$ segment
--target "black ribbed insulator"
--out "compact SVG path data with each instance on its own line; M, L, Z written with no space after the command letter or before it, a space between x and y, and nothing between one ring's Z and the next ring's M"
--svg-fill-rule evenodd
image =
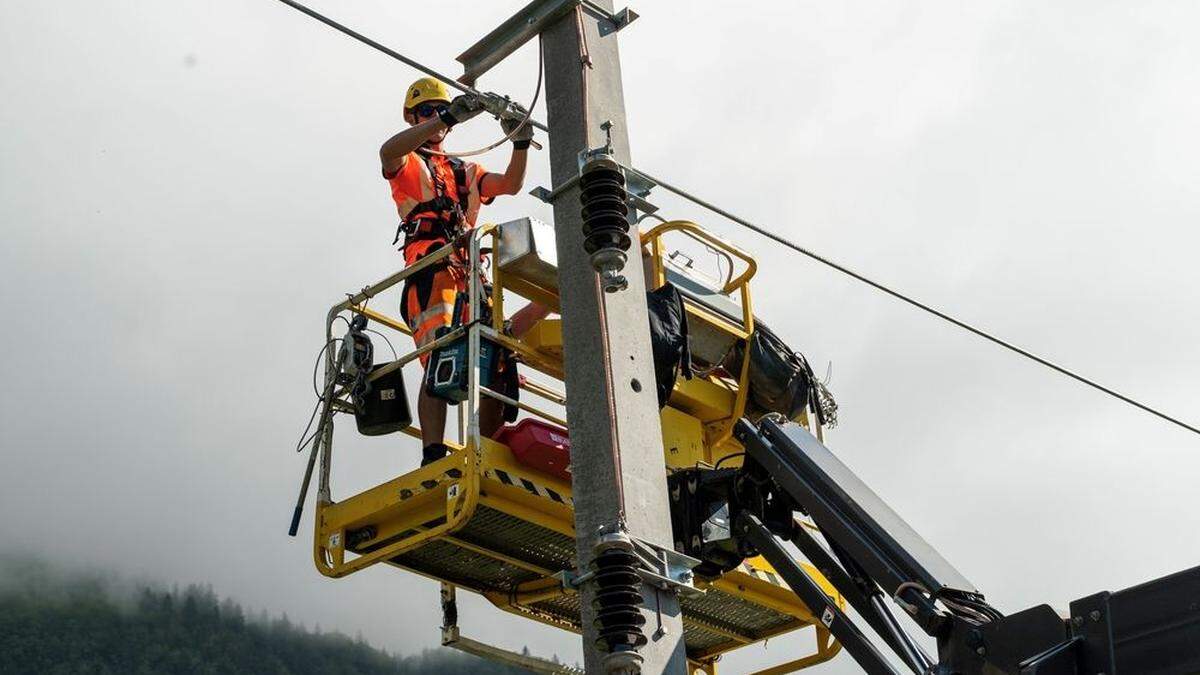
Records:
M605 157L587 162L582 168L579 180L585 251L589 254L592 267L601 276L601 284L606 292L614 292L627 287L627 280L619 274L625 265L631 242L628 219L629 209L626 203L625 179L618 164Z
M600 636L596 643L599 648L609 652L637 649L646 644L647 640L642 629L646 619L640 612L643 600L640 590L641 581L637 571L637 559L633 553L622 548L609 548L600 552L594 560L596 592L592 605L596 613L594 624L598 628Z
M606 248L628 251L630 245L627 198L624 177L620 171L604 162L586 167L580 178L581 198L585 250L590 254Z

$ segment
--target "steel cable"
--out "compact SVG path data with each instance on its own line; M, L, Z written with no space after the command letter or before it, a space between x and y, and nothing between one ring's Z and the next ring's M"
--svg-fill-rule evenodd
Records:
M722 216L754 232L927 313L1074 380L1179 427L1199 435L1200 429L1026 350L867 277L768 230L760 227L641 170L625 167L630 171L640 175L668 191ZM480 92L397 52L293 0L278 0L302 13L399 61L429 75L462 92L482 96ZM528 123L548 133L548 126L529 117Z
M540 37L539 39L537 81L534 94L529 106L520 124L516 125L500 139L486 146L476 150L456 152L452 151L440 151L422 147L420 151L427 154L461 158L479 155L494 149L512 138L527 124L531 124L533 109L536 105L542 91L544 66L544 55Z
M277 0L280 2L326 25L381 52L409 66L441 81L451 87L461 92L482 97L483 93L452 78L428 67L385 46L380 43L357 32L325 16L294 0ZM530 118L528 123L541 130L548 133L549 129L545 124ZM529 112L532 114L532 105Z
M848 268L768 230L762 228L643 171L627 167L626 168L676 195L689 200L758 234L795 251L923 311L1059 373L1182 428L1200 435L1200 429L1118 392L971 325Z

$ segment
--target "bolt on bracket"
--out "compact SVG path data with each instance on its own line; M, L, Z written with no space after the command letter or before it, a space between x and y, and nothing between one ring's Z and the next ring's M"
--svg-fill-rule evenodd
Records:
M611 12L589 0L581 0L581 4L585 11L599 19L598 28L601 36L606 36L617 32L626 27L640 16L633 10L626 8L615 12Z

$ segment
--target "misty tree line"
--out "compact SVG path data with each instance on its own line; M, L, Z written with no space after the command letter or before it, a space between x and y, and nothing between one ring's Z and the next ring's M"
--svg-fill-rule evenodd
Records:
M355 640L337 632L310 631L289 621L287 617L271 618L264 612L248 617L239 604L229 599L219 600L210 587L190 586L182 591L158 589L142 585L121 596L102 578L58 579L49 584L44 576L20 581L12 566L0 564L5 581L0 584L0 673L74 674L227 673L369 675L383 674L506 675L523 672L445 649L431 650L412 656L396 656L368 645L359 635Z

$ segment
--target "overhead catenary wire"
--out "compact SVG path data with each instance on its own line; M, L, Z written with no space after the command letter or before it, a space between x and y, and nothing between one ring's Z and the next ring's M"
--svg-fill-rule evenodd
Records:
M483 93L427 66L401 54L374 40L359 33L340 23L329 18L294 0L277 0L280 2L326 25L383 53L413 68L439 80L451 87L461 92L483 97ZM545 132L550 132L545 124L534 119L530 116L527 120L529 124ZM532 115L532 104L528 109Z
M778 235L669 183L638 169L624 167L670 192L690 201L758 234L942 320L1094 389L1195 434L1200 435L1200 429L1022 348L889 287ZM283 3L405 64L440 80L449 86L465 93L482 96L482 93L393 50L293 0L278 0ZM547 125L528 117L528 123L548 133Z
M1148 413L1196 434L1200 434L1200 429L1068 369L1000 338L891 288L843 265L833 261L777 234L763 228L643 171L626 167L644 178L677 195L722 216L739 225L897 299L1028 359Z

